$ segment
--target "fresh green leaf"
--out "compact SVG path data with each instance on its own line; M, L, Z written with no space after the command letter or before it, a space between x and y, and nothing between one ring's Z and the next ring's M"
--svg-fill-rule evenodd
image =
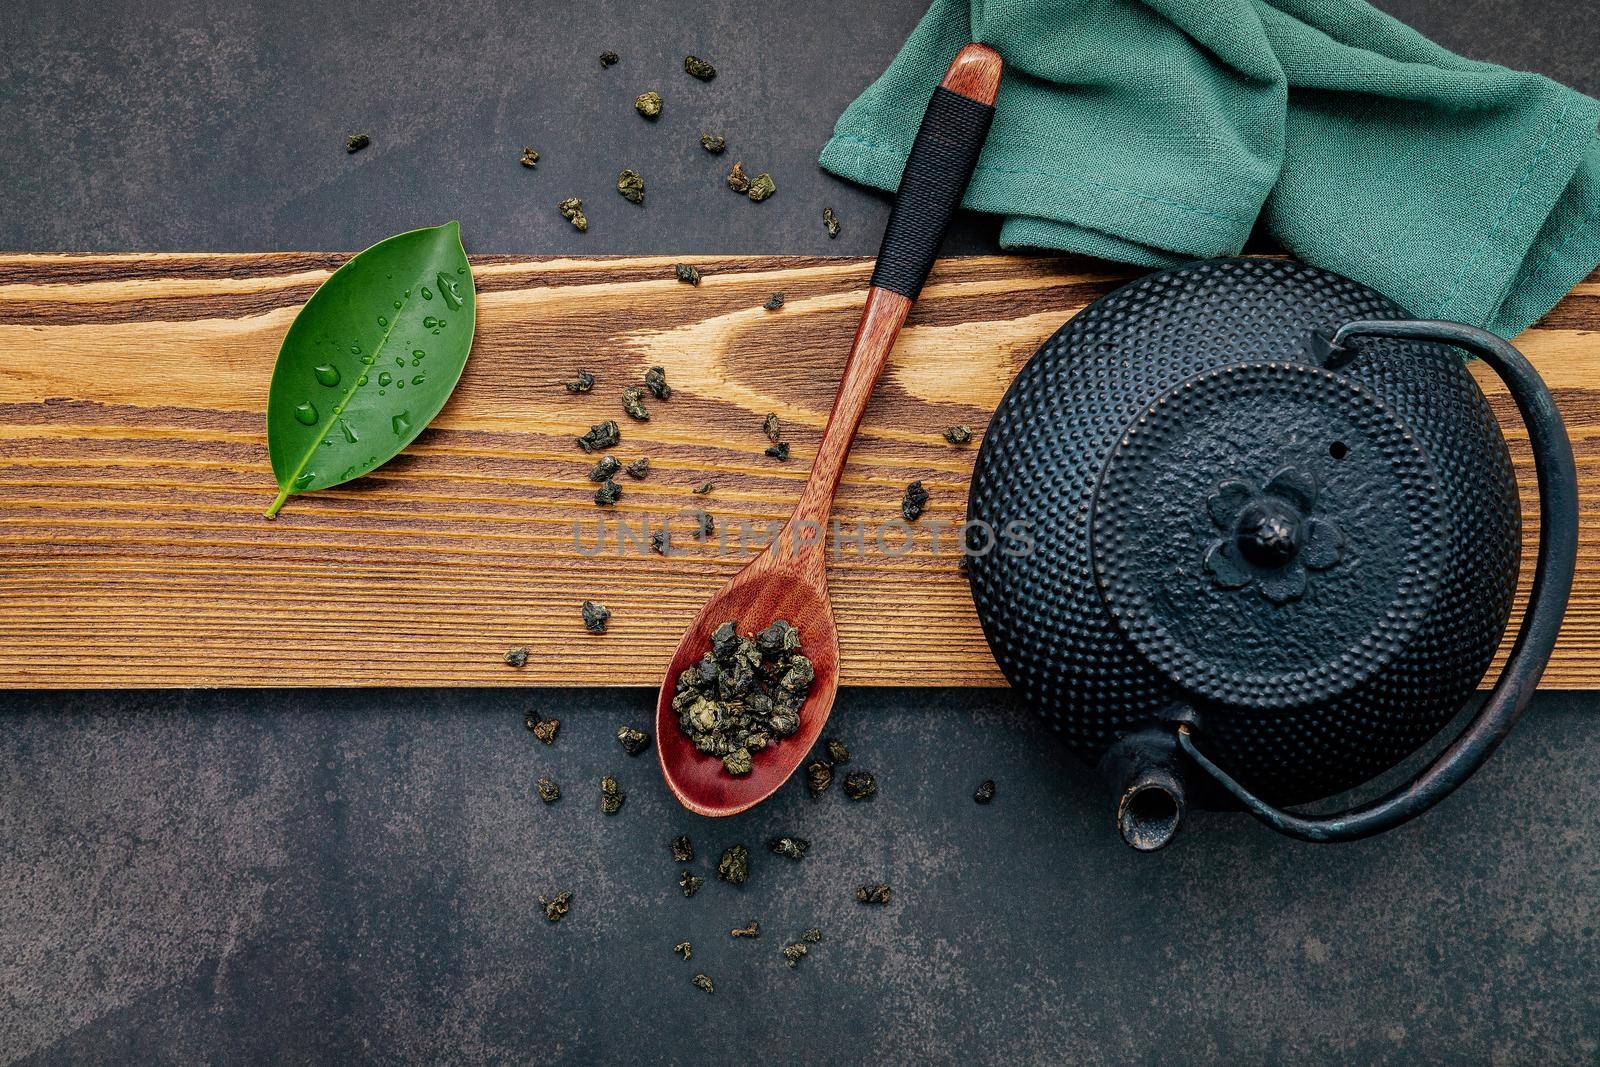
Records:
M266 514L271 519L291 494L329 487L366 474L402 451L440 411L456 385L469 353L475 325L475 290L456 221L442 226L406 232L378 243L342 265L316 291L292 323L281 346L270 387L267 416L269 453L280 492Z

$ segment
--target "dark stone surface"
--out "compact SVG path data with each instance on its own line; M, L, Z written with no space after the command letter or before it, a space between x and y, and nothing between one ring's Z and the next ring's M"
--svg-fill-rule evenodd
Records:
M621 722L645 723L650 698L638 691L488 692L19 694L0 699L0 1062L725 1061L745 1058L909 1062L1595 1062L1600 1015L1594 979L1600 895L1591 697L1547 695L1481 775L1426 820L1371 843L1324 849L1285 843L1239 816L1200 815L1167 852L1139 857L1116 838L1101 788L1004 692L846 691L834 725L881 784L875 802L809 801L795 784L757 812L717 825L681 813L665 794L649 753L630 761L610 735ZM24 2L9 8L0 67L0 249L356 249L399 229L459 217L474 252L575 253L712 251L871 254L887 212L885 200L824 176L814 159L838 111L886 62L921 12L922 0L786 4L415 2L398 5ZM1382 6L1458 50L1600 90L1600 23L1571 3L1385 0ZM688 830L702 875L732 840L758 848L752 882L680 898L666 840ZM779 195L757 206L722 190L719 173L736 157L776 175ZM784 939L815 922L827 938L794 972L777 955ZM555 747L539 747L520 726L530 703L565 720ZM814 852L797 866L758 851L766 836L807 835ZM891 906L868 910L848 897L855 883L882 877L896 885ZM648 206L634 209L611 190L621 166L645 172ZM630 796L614 819L598 813L597 777L615 772ZM574 911L556 927L535 913L537 895L572 888ZM992 249L993 224L965 219L947 250ZM593 228L578 236L554 212L556 200L584 196ZM628 105L649 86L668 98L662 122L647 127ZM719 64L719 80L701 86L678 68L690 50ZM548 809L531 796L539 773L561 781L567 796ZM695 146L703 125L734 146L718 161ZM819 220L824 203L839 210L845 232L830 242ZM735 943L726 931L754 917L764 936ZM969 799L984 776L1000 785L989 808ZM342 138L360 130L374 145L347 157ZM516 163L524 143L544 153L537 172ZM688 984L699 968L718 982L711 998ZM624 56L609 72L592 58L607 47ZM691 964L670 954L684 936L696 945Z

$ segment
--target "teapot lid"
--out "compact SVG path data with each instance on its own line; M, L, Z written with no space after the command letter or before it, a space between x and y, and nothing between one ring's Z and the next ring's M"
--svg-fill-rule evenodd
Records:
M1209 701L1264 710L1322 703L1363 683L1404 649L1434 605L1452 538L1433 469L1417 439L1396 412L1363 384L1320 367L1280 362L1245 362L1203 371L1162 393L1128 426L1104 467L1092 504L1090 552L1097 586L1115 622L1149 662L1177 686Z

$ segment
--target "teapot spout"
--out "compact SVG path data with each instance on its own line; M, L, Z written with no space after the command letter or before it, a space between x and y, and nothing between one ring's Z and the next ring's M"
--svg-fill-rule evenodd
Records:
M1185 810L1186 792L1176 734L1169 728L1153 727L1122 738L1108 752L1100 764L1113 790L1117 825L1127 845L1139 851L1155 851L1169 844L1179 830Z

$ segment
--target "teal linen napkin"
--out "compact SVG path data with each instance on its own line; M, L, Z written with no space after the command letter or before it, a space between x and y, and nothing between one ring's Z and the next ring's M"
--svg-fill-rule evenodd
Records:
M1008 64L992 129L963 203L970 209L1002 215L1001 245L1075 251L1150 267L1239 252L1256 226L1297 256L1375 287L1420 317L1453 318L1511 337L1536 320L1600 262L1600 103L1546 78L1460 58L1359 0L936 0L885 73L844 111L820 160L835 174L889 191L896 187L925 105L954 53L969 40L994 45Z

